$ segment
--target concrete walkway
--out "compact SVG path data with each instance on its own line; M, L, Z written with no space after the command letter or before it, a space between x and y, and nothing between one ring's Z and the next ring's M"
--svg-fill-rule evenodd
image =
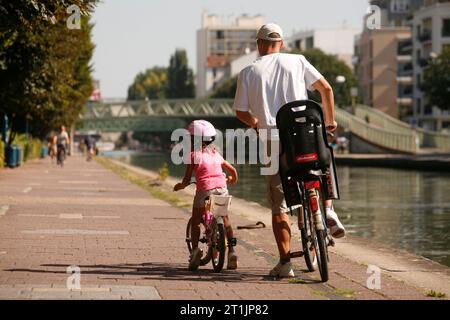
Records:
M367 289L367 265L334 250L331 254L330 279L326 284L318 282L319 272L306 273L303 259L295 259L297 278L293 280L274 280L266 275L277 261L277 252L271 228L251 230L235 230L238 239L239 269L235 271L224 270L221 274L212 273L212 265L203 266L196 272L187 271L188 254L184 239L185 228L190 213L153 197L147 192L124 180L94 161L88 163L82 157L69 157L64 168L57 167L47 159L30 162L21 168L0 170L0 299L232 299L426 299L426 289L404 279L398 279L382 270L379 290ZM232 218L233 226L255 223L251 215L262 208L256 208L246 216L237 212L241 199L233 203L236 213ZM443 276L448 276L448 267L439 270ZM268 210L263 218L271 220Z

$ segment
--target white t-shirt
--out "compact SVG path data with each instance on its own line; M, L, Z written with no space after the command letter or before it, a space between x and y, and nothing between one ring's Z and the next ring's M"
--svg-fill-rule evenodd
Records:
M249 66L243 69L239 74L236 94L234 102L234 109L238 111L249 112L258 119L258 129L269 129L276 128L276 115L279 109L287 103L297 100L304 100L308 99L307 90L314 91L313 84L323 77L306 59L303 55L280 53L275 53L260 57Z

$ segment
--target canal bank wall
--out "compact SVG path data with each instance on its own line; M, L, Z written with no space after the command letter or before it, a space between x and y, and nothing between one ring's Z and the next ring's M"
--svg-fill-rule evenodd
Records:
M383 167L399 169L403 169L427 171L435 171L450 172L450 154L425 154L413 155L391 154L335 154L336 162L338 165L342 165L366 167Z
M364 238L349 235L342 239L336 239L336 247L330 247L330 252L363 266L373 266L384 274L395 279L399 280L426 292L432 291L442 293L450 298L450 268L428 259L402 250L391 248ZM106 160L112 163L148 179L148 183L158 187L161 191L177 198L185 203L185 209L189 211L189 206L195 193L195 185L175 193L171 190L180 179L168 176L164 181L160 181L158 173L133 166L111 159ZM233 197L231 209L231 215L238 215L256 223L260 221L271 229L271 215L269 209L253 202ZM298 237L299 233L291 220L293 240Z

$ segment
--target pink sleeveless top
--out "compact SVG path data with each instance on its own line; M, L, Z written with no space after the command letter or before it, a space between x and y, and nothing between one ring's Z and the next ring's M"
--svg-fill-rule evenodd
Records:
M197 191L205 191L210 190L216 188L226 188L226 179L225 174L222 170L222 164L224 160L220 153L217 150L209 148L205 148L198 151L191 152L191 160L194 165L194 170L196 178L196 187Z

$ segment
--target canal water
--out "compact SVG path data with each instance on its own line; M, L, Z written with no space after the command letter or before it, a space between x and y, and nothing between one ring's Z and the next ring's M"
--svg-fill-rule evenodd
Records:
M403 170L384 168L370 168L337 166L341 196L341 200L334 202L335 209L349 233L412 252L443 264L450 267L450 173ZM267 207L264 177L259 175L259 168L255 165L236 165L239 175L239 184L229 187L231 195L259 203ZM170 176L182 177L184 173L184 166L173 165L169 155L120 152L110 152L106 155L136 166L157 171L166 162L169 166Z

